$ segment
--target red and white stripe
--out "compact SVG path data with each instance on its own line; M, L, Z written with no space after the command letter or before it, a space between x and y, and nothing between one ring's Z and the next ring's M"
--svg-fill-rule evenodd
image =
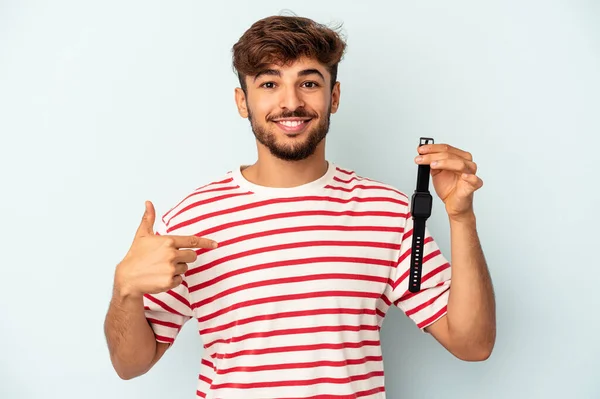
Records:
M317 182L294 189L264 189L247 182L237 170L216 181L197 189L164 214L158 234L194 234L216 240L220 246L213 250L199 250L197 262L191 264L183 284L169 292L144 296L146 315L158 341L172 344L183 325L195 317L204 348L196 396L206 398L385 398L383 363L380 342L380 328L389 306L396 305L422 329L445 315L450 283L450 266L428 231L424 246L422 291L415 294L408 292L407 280L410 258L412 227L407 196L389 185L365 178L331 164L330 171Z

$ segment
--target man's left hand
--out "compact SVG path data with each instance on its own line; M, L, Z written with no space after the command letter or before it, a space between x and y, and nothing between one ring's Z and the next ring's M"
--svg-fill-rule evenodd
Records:
M417 150L420 155L414 160L418 164L429 164L431 168L432 183L437 194L444 203L449 219L460 220L473 214L473 193L483 186L483 181L476 175L477 167L470 153L446 144L432 144L418 147Z

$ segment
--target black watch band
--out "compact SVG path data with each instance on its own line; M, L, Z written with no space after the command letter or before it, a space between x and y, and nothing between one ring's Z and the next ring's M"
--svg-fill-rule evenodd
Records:
M416 189L413 194L411 204L411 213L413 221L413 229L409 278L409 291L414 293L420 291L422 273L423 251L426 227L426 222L431 214L432 208L432 197L429 191L429 187L430 165L419 165L417 176ZM435 143L432 138L421 137L419 146Z

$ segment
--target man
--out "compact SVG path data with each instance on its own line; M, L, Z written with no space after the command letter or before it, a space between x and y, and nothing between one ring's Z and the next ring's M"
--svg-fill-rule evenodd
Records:
M233 47L233 61L241 82L234 95L240 115L250 121L257 142L258 158L254 165L237 167L219 179L195 190L156 221L154 206L149 202L129 252L116 268L113 298L106 318L105 331L113 364L120 378L130 379L146 373L165 353L186 321L195 318L204 346L196 396L206 398L385 398L384 377L379 335L383 319L390 306L398 306L422 329L430 334L458 358L469 361L488 359L495 341L495 306L491 282L477 236L472 194L482 186L470 153L442 143L419 148L415 163L431 165L433 187L444 203L450 221L452 264L442 255L428 230L424 241L421 292L409 292L407 279L412 241L412 221L408 197L394 187L362 177L325 159L325 141L332 113L337 111L340 101L340 85L335 76L346 45L335 32L308 19L292 17L272 17L256 22Z

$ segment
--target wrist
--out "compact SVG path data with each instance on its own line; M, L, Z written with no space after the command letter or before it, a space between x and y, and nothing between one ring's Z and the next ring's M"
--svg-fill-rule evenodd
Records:
M131 300L139 300L143 297L143 293L137 291L128 283L128 279L121 274L118 266L115 274L113 288L113 297L121 302Z
M469 211L455 215L449 215L449 221L451 226L454 225L458 225L475 226L476 224L476 218L475 213L471 210Z
M143 298L143 294L133 290L130 286L118 284L115 283L113 290L113 298L119 302L138 301Z

